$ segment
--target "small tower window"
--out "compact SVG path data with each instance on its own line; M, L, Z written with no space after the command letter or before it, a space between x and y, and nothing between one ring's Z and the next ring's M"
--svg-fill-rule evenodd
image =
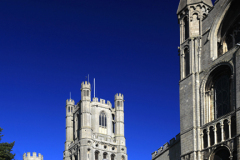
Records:
M120 101L117 101L117 106L120 106Z
M190 73L190 61L189 50L187 47L184 51L184 67L185 77L189 75Z
M87 90L87 96L89 96L89 90Z
M68 107L68 112L70 112L70 107Z

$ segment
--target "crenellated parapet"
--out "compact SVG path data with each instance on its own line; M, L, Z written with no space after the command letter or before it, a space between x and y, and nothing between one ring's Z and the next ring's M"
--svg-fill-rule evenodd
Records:
M66 105L75 105L75 101L72 99L67 99L66 101Z
M162 154L169 149L174 145L179 142L180 142L180 134L177 134L179 135L175 135L177 136L173 138L168 142L167 142L156 151L155 150L152 154L152 159L157 156L161 155Z
M82 82L81 85L81 89L91 89L91 87L90 82L86 81L84 82Z
M23 160L43 160L43 154L42 156L39 152L38 157L37 155L36 151L35 153L34 151L32 157L30 152L27 152L27 155L25 152L23 155Z
M94 97L92 101L92 103L96 104L94 105L98 105L102 106L103 105L108 108L112 108L112 106L111 102L107 100L107 103L105 99L100 99L102 98L98 99L97 97Z
M118 93L116 94L115 95L115 100L124 100L124 98L123 94L119 93Z

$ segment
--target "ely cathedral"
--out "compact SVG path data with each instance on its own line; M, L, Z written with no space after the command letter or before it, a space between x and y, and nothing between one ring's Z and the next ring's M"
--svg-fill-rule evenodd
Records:
M165 144L156 151L152 153L152 160L240 160L240 0L216 0L213 6L212 0L180 0L179 6L177 12L178 19L180 30L180 45L179 49L180 67L180 79L179 83L180 101L180 134Z

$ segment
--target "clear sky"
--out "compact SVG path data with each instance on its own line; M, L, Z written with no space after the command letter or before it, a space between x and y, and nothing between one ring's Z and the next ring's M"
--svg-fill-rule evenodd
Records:
M86 80L85 76L89 74L91 84L96 77L96 97L108 100L113 104L115 93L123 93L125 98L125 131L127 151L130 160L151 160L151 153L178 134L180 130L179 105L179 58L178 54L179 38L179 27L176 13L179 0L171 0L167 1L159 0L64 0L0 0L0 99L1 103L0 118L0 125L3 129L4 136L2 141L7 142L16 141L13 150L16 159L21 160L24 152L35 152L43 154L45 160L61 160L63 156L65 137L65 104L71 91L73 100L78 102L80 98L80 92L81 82Z

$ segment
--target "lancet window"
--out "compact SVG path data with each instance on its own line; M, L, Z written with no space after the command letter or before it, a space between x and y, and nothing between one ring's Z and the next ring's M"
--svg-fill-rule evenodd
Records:
M106 128L107 126L107 118L105 113L103 112L101 112L99 116L99 126L102 127Z

